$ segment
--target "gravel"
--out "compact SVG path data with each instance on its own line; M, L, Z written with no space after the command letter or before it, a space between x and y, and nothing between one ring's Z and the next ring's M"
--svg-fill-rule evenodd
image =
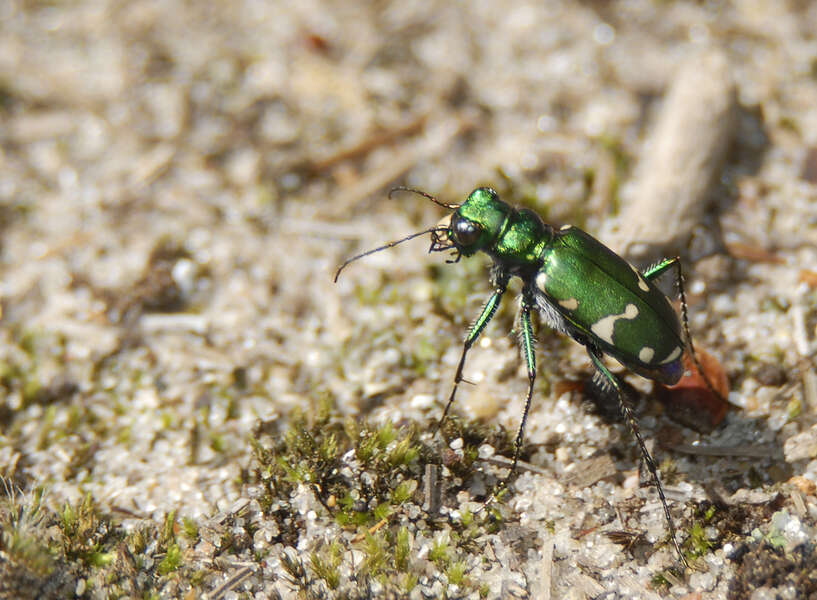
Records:
M335 419L418 428L427 444L450 389L463 333L489 292L487 262L477 257L449 266L411 241L353 263L333 285L333 271L345 258L435 224L443 211L418 196L385 197L389 186L407 183L456 203L477 185L492 184L508 201L535 209L554 225L573 223L606 240L628 239L632 206L649 221L651 249L685 255L693 336L724 366L731 380L730 411L721 427L705 436L671 422L650 397L651 383L625 375L645 398L637 404L645 437L655 440L678 530L696 541L694 569L683 573L666 541L666 524L653 488L640 486L638 455L626 428L583 403L575 385L591 372L583 348L539 326L539 380L525 434L532 448L504 503L501 524L459 555L471 583L456 583L425 555L453 526L429 534L418 497L407 502L402 519L413 535L411 565L423 574L409 597L479 597L479 584L491 599L513 589L524 597L789 597L788 565L814 565L817 398L817 183L809 166L817 146L817 4L769 2L523 2L420 3L270 2L85 1L58 3L5 0L0 8L0 474L25 507L46 487L41 533L62 560L45 575L34 573L5 535L0 546L0 596L16 597L28 589L105 598L108 578L64 550L55 526L66 503L77 507L89 496L123 537L145 527L156 534L155 546L99 540L124 583L115 593L249 598L296 594L297 583L285 576L287 556L308 559L335 539L345 541L340 577L349 586L365 554L306 484L279 501L297 512L276 521L251 473L259 464L252 444L280 441L296 410L313 411L321 398L330 398ZM507 300L469 360L457 411L513 433L519 423L527 381L511 330L518 304ZM671 153L652 163L648 141L659 129L680 136L675 145L710 185L697 185L680 234L671 222L673 248L660 248L660 221L668 206L650 206L642 169L672 170ZM731 143L714 136L698 139L679 113L665 117L665 99L693 57L716 51L724 78L717 110L735 120L712 123ZM443 467L443 514L480 504L476 494L503 474L490 460L499 444L480 440L472 475ZM184 567L168 576L168 539L160 534L169 516L198 526L198 534L176 539ZM4 535L17 527L9 491L0 518ZM570 475L589 459L606 465L599 478ZM391 582L374 579L362 597L387 595ZM674 453L671 447L734 448L734 452ZM741 501L737 492L762 494L763 502ZM449 458L463 461L468 439ZM740 451L766 444L766 454Z

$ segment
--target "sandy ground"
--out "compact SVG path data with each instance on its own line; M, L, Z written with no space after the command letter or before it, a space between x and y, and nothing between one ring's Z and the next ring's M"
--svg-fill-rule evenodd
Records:
M817 568L813 544L817 514L817 341L817 4L794 1L686 2L299 2L90 1L59 3L7 0L0 4L0 468L6 491L0 558L5 598L31 594L110 596L315 597L793 598L817 591L815 580L790 573ZM469 546L452 541L467 575L459 582L428 550L440 541L423 531L421 488L399 517L409 533L414 586L379 577L356 581L355 527L340 527L309 486L296 487L280 506L303 516L269 530L251 440L273 445L286 432L293 408L309 412L328 397L336 416L430 432L448 395L465 330L490 292L487 258L471 258L448 266L419 239L365 258L332 283L333 271L344 258L434 225L445 211L416 195L385 196L395 184L417 186L448 202L459 202L477 185L493 185L509 202L533 208L553 225L580 225L641 265L678 252L686 264L692 334L730 376L730 412L714 433L699 433L670 419L644 380L618 369L643 396L636 406L643 432L656 451L679 532L694 559L692 569L679 568L654 489L639 483L638 454L627 429L587 406L574 384L592 373L582 347L539 326L539 377L526 432L528 469L514 477L499 525ZM527 380L512 332L518 304L509 297L469 359L456 413L513 432L521 416ZM65 550L64 506L78 506L90 496L118 541L100 542L99 553L117 560L94 566ZM48 566L34 568L14 552L14 505L29 506L38 487L46 490L42 528L50 544ZM444 469L443 513L454 523L494 478L497 464L476 460L473 480ZM201 529L178 542L183 566L156 571L169 546L132 545L132 532L167 522L167 515ZM308 558L335 538L344 542L339 586L330 590ZM240 543L220 546L205 535L227 523ZM293 552L305 559L302 581L285 568Z

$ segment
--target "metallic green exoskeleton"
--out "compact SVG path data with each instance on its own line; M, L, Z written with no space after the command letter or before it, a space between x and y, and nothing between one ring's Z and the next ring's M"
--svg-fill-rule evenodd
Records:
M444 204L428 194L409 188L394 188L418 193L453 212L434 227L351 258L341 265L335 276L335 280L346 265L359 258L427 233L431 234L431 251L454 251L453 263L481 251L492 257L494 290L465 339L452 390L443 415L443 419L454 401L463 373L467 353L494 315L512 276L522 279L520 326L520 341L526 362L529 382L525 407L518 432L513 467L517 464L536 376L532 311L537 309L549 326L568 335L585 347L603 385L616 393L623 416L634 435L662 502L672 542L684 562L654 460L646 448L619 381L602 362L603 354L609 355L637 374L667 384L677 383L683 374L683 352L688 347L697 366L688 330L683 282L678 258L665 259L642 273L584 231L569 225L557 230L543 222L532 210L514 208L502 201L494 190L482 187L473 191L461 205ZM683 326L668 299L652 281L674 265L682 301Z

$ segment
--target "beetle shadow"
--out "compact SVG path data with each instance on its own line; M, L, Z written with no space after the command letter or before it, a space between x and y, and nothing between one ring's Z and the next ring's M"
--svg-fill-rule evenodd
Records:
M625 380L618 378L640 424L642 435L647 443L654 440L653 458L660 464L669 459L672 472L682 461L683 467L679 479L701 484L713 504L729 504L731 496L740 490L756 491L785 481L804 470L786 462L780 437L764 418L747 417L738 409L731 407L722 423L709 431L702 432L671 419L666 411L656 414L654 409L662 404L651 394L642 394ZM582 393L582 405L608 425L621 428L621 440L612 443L617 447L602 449L616 456L628 452L619 446L633 437L621 415L616 394L606 389L591 377L584 382ZM668 494L672 491L675 473L662 475ZM642 422L646 415L652 416L655 424L645 429ZM650 479L646 472L641 480L646 484Z

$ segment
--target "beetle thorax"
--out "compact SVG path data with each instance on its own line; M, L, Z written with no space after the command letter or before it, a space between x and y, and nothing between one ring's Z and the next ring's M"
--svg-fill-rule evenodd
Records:
M538 269L542 262L544 249L553 238L552 229L547 225L532 211L524 209L518 211L514 210L508 217L505 226L490 253L495 260L513 271L534 269Z

